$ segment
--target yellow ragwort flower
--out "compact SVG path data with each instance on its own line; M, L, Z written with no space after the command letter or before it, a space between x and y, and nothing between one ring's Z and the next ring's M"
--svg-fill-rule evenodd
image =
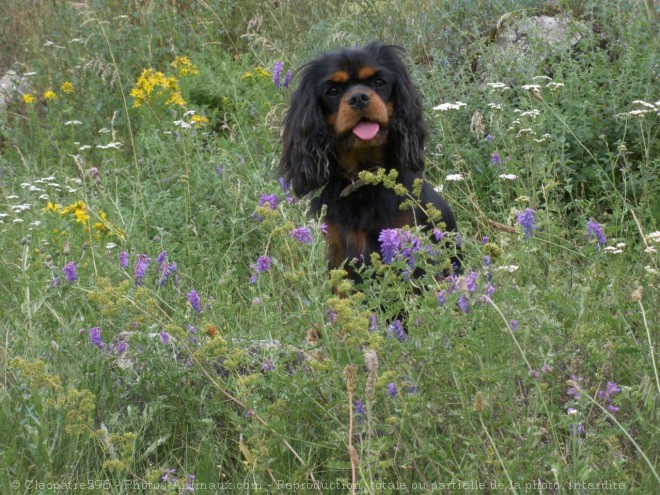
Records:
M176 92L171 95L171 97L166 101L166 105L175 105L184 106L186 105L185 100L184 100L179 92Z
M60 88L62 92L66 94L70 94L74 92L74 87L72 83L68 81L64 81L66 82L63 82Z
M53 100L57 98L57 96L55 92L51 90L48 90L44 92L43 97L48 101Z
M32 95L28 93L25 93L22 98L23 98L24 103L29 104L33 103L35 101L35 97Z
M209 122L209 120L207 117L198 115L193 115L189 121L193 124L205 124Z
M199 75L199 70L197 66L193 64L187 56L177 56L171 65L175 68L180 76L184 77L190 75Z

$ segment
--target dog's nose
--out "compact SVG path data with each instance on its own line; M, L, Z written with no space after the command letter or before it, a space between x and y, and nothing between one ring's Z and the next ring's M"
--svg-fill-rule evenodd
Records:
M354 94L349 97L348 103L350 107L356 110L360 110L368 106L370 102L370 97L367 93L359 92Z

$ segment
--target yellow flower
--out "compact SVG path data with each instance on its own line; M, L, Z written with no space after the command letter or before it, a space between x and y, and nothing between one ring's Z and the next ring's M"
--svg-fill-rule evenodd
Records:
M199 75L199 70L197 66L193 64L187 56L177 56L171 65L176 69L180 76L184 77L190 75Z
M62 92L66 94L70 94L74 92L74 87L72 83L68 81L64 81L66 82L63 82L60 88Z
M193 115L190 120L191 123L196 124L205 124L209 122L209 120L207 117L198 115Z
M57 96L55 92L51 90L48 90L44 92L43 96L47 101L53 100L57 98Z
M176 92L171 95L171 97L166 101L166 105L175 105L184 106L186 105L185 100L184 100L179 92Z
M57 213L59 213L62 207L60 204L56 204L51 202L48 202L46 210L49 211Z
M257 67L255 70L258 76L259 76L266 79L270 79L271 77L271 72L268 70L262 67Z
M23 95L23 99L24 103L29 104L33 103L35 101L35 97L28 93L26 93Z

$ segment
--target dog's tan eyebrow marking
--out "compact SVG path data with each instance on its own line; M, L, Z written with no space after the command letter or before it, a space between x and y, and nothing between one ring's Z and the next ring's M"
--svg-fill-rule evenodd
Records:
M377 71L375 67L369 66L364 66L357 72L358 79L362 79L360 80L366 79L373 76Z
M348 81L349 80L349 76L348 72L341 70L337 71L335 71L330 77L330 81L337 83L343 83Z

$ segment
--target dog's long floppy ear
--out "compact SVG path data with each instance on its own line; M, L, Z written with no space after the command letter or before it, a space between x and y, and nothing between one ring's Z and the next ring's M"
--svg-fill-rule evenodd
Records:
M280 161L279 173L289 184L297 196L302 196L322 186L328 179L330 163L330 133L329 126L322 112L317 92L320 73L323 69L319 61L313 61L301 68L302 77L299 86L293 94L284 122L283 139L283 149Z
M422 106L416 90L400 57L403 51L402 47L385 45L380 47L379 60L394 69L396 77L395 90L394 95L396 108L390 124L392 132L392 138L399 165L415 172L422 172L424 168L424 145L428 132L423 119Z

